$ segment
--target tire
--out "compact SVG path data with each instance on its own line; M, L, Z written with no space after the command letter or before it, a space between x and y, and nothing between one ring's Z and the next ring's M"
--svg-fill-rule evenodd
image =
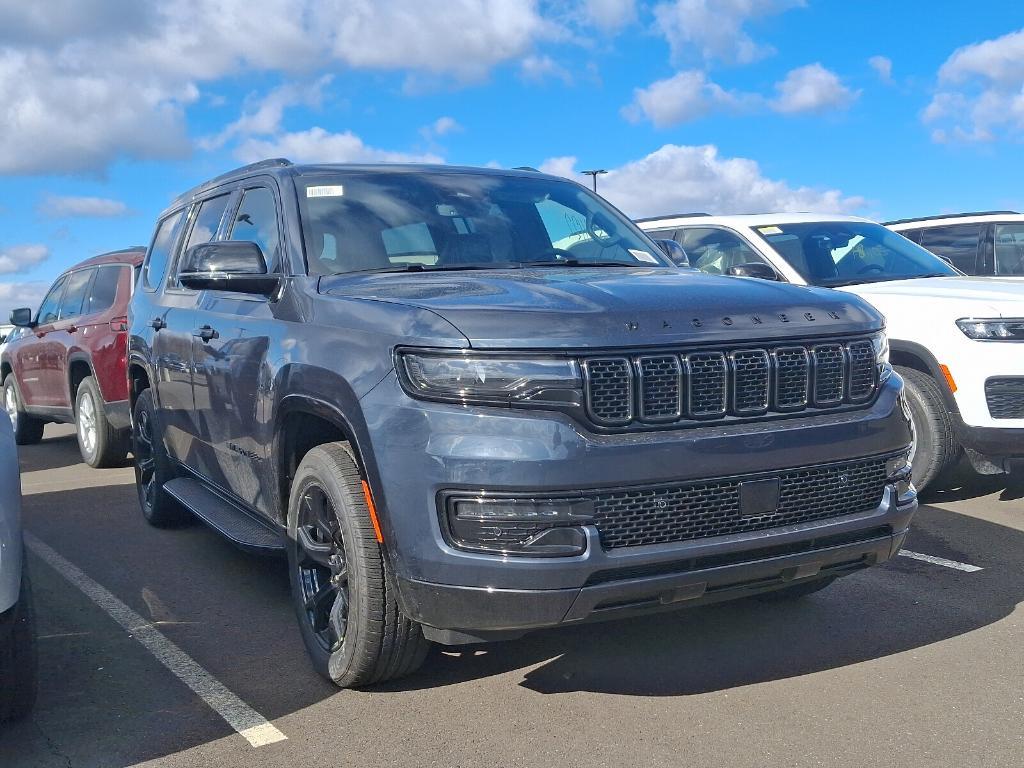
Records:
M778 602L799 599L818 592L830 586L835 578L820 578L795 584L772 591L757 595L756 599L763 602Z
M960 459L961 449L955 438L952 421L938 385L933 378L914 369L899 367L897 371L904 380L906 397L910 407L914 437L911 456L913 481L919 492L925 490L942 472L955 464Z
M103 399L95 378L90 376L83 379L78 388L75 404L76 431L81 455L85 463L94 468L108 467L123 463L127 453L125 441L120 432L111 426L106 416Z
M393 575L378 543L362 489L362 478L348 443L331 443L311 449L301 462L293 481L288 510L288 561L293 600L303 639L316 671L342 688L361 687L408 675L421 666L430 648L419 624L404 616L397 602Z
M4 408L11 418L17 445L31 445L39 443L42 439L45 422L27 414L24 410L23 402L17 384L15 376L11 372L4 381Z
M10 623L7 636L0 635L0 681L4 681L0 688L0 722L18 720L27 716L35 703L37 690L37 657L34 633L34 619L30 585L27 573L23 573L19 601L10 611Z
M175 476L172 465L164 447L151 388L140 393L133 409L132 430L132 447L137 490L140 506L144 517L149 524L160 528L181 526L191 521L191 514L163 491L163 486Z

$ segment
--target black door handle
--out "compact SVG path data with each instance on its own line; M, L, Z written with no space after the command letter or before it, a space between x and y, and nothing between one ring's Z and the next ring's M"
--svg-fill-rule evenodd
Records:
M159 316L150 321L150 325L154 330L158 331L167 327L165 320Z
M210 340L219 338L219 333L209 325L205 325L193 331L192 335L203 340L205 342L209 342Z

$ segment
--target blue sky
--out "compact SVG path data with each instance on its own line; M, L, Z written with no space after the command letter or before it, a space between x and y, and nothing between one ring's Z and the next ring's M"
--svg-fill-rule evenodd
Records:
M94 253L148 241L155 216L177 193L222 171L259 157L284 155L296 160L345 161L407 160L502 166L531 165L575 177L582 168L607 168L600 190L632 216L691 210L738 212L775 209L844 211L882 218L958 210L1024 207L1024 6L1019 2L878 2L874 0L369 0L173 0L54 0L33 4L0 0L0 297L0 318L13 306L35 303L58 271Z

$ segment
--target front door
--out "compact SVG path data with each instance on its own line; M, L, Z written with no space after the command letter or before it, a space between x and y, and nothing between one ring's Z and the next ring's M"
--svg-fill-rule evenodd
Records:
M54 370L58 364L58 350L60 345L55 338L55 326L59 318L60 303L68 277L63 274L53 285L41 304L36 316L35 327L30 331L36 338L28 338L19 345L14 365L20 391L25 405L29 407L52 407L57 402L52 389L56 378Z

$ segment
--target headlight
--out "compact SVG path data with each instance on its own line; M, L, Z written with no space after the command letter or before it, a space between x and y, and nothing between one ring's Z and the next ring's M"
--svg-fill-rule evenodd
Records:
M547 357L493 357L469 353L446 353L399 351L397 365L404 388L411 396L442 401L508 405L524 401L534 404L544 402L565 404L579 401L582 385L579 367L575 360Z
M1024 341L1024 318L994 319L970 319L966 318L955 321L957 325L963 333L971 339L995 341Z

